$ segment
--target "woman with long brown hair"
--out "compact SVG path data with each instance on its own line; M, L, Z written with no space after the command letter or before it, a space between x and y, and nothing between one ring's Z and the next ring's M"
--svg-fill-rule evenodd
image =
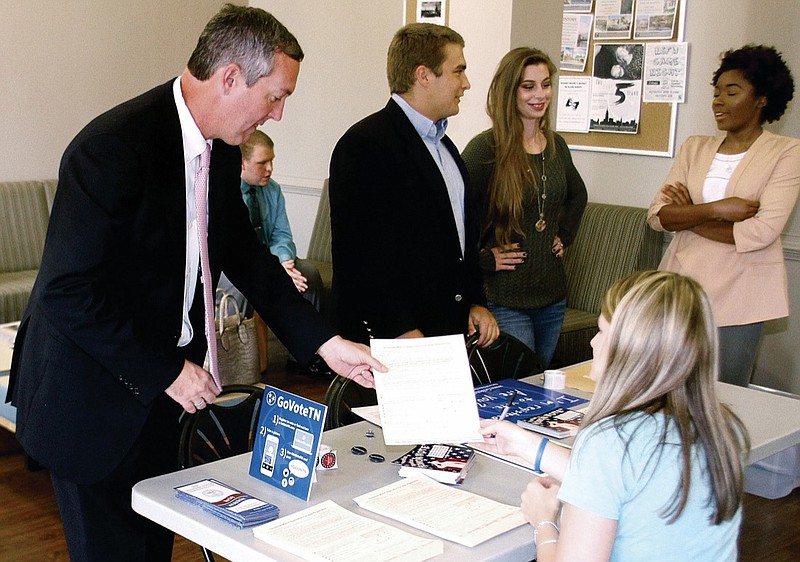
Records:
M550 112L555 66L545 52L522 46L507 53L500 62L489 89L487 111L492 121L492 128L481 133L471 140L462 154L483 215L480 261L490 308L502 330L520 339L536 352L545 364L549 364L554 353L565 311L566 281L562 260L564 250L574 240L587 200L586 188L572 161L566 141L552 130Z

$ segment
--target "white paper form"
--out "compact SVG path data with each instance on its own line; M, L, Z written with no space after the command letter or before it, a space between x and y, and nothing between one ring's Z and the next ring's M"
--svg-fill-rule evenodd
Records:
M443 553L442 541L422 538L386 524L355 514L332 501L328 500L317 505L254 528L256 538L308 560L323 562L350 562L361 561L365 562L400 561L423 561Z
M445 485L423 476L418 476L404 479L355 498L355 502L363 508L468 547L472 547L526 523L520 508L500 503L481 496Z
M374 339L370 342L372 354L389 369L386 373L374 373L379 408L385 443L389 445L402 445L439 442L446 443L483 442L480 424L464 339L461 335L403 339Z

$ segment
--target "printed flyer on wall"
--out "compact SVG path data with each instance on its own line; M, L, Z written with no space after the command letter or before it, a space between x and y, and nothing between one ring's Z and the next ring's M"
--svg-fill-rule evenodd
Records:
M301 499L308 501L315 474L316 461L327 410L327 406L271 386L266 386L264 392L264 401L261 408L258 430L255 442L249 471L250 475Z

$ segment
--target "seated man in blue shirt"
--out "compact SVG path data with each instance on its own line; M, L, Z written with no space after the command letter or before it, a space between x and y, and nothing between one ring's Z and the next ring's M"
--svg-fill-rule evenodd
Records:
M250 213L250 221L261 243L268 247L271 253L277 257L293 281L297 289L319 312L321 294L323 285L319 270L311 263L296 257L296 250L287 216L284 197L279 184L271 178L274 158L274 143L271 138L260 130L256 130L247 142L240 146L242 157L241 188L242 197ZM242 310L249 314L251 310L242 295L223 274L219 286L234 295ZM290 355L286 367L291 370L303 370Z
M286 211L285 200L279 184L271 178L273 170L274 150L274 143L270 137L260 130L256 130L247 142L240 146L242 157L241 189L243 198L250 212L250 220L262 244L268 246L271 253L277 257L293 281L298 290L319 310L319 302L322 286L322 279L316 267L307 261L297 258L295 246Z

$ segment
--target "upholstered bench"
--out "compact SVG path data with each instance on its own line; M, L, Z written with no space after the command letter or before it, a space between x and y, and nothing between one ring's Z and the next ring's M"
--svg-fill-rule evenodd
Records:
M647 209L595 203L588 203L578 234L573 244L567 250L564 258L568 285L567 310L552 365L567 365L586 360L591 358L590 342L596 333L601 301L608 288L616 281L636 271L657 268L662 254L662 233L653 231L646 224Z
M330 208L328 193L328 182L327 178L324 182L306 257L307 261L311 262L319 271L323 284L323 289L320 298L320 312L330 319L330 295L333 271L332 266Z
M49 215L58 180L0 182L0 267L0 324L20 319L28 302L41 260Z

